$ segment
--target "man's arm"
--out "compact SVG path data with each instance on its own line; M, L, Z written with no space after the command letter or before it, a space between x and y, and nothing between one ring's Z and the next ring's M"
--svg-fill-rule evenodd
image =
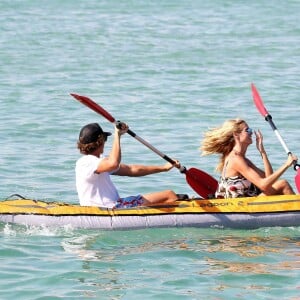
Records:
M135 177L144 176L148 175L162 172L166 172L173 168L175 166L169 163L167 163L163 165L153 165L149 166L141 165L132 165L120 164L120 168L114 174L114 175L125 176Z

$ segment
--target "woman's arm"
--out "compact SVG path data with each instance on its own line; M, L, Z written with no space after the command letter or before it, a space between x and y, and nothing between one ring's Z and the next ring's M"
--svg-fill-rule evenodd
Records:
M263 192L267 194L268 194L268 190L271 189L274 182L279 179L280 176L292 165L294 160L297 160L297 157L293 155L289 155L287 161L278 169L270 175L266 177L262 177L251 165L249 165L246 159L242 157L238 157L236 158L233 166L237 172L238 172L255 185Z

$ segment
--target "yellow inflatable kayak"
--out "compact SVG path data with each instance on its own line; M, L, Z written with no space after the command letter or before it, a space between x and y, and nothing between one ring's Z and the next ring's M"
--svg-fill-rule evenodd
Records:
M202 228L215 227L245 229L251 229L263 227L284 226L300 226L300 195L282 195L280 196L273 196L227 199L211 199L207 200L199 199L190 199L182 201L178 201L178 205L174 206L140 207L128 209L110 209L98 207L85 207L77 205L60 202L48 202L29 199L20 199L0 201L0 222L39 226L70 226L74 228L95 228L109 230L136 229L145 228L174 227L198 227Z

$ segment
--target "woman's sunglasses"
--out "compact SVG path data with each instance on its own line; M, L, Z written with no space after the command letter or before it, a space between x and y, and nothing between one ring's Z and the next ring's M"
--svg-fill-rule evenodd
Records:
M251 135L253 133L253 129L249 128L246 128L245 131L249 134Z

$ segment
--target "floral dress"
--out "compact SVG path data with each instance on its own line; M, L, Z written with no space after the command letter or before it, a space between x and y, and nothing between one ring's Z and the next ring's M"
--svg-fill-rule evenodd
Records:
M248 180L242 176L237 176L229 177L221 176L219 183L218 188L215 194L216 199L217 198L228 198L249 197L258 196L261 192L255 185ZM228 160L223 171L223 175L225 175L226 169L228 162Z

